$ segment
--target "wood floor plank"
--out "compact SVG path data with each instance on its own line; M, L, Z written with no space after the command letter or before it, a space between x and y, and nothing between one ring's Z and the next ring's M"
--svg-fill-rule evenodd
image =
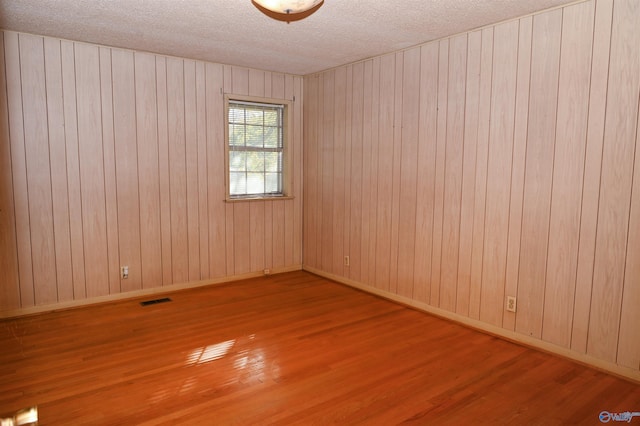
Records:
M38 405L40 425L61 424L105 425L120 424L168 425L183 424L398 424L462 424L471 422L533 424L597 423L600 411L625 412L640 405L640 386L555 356L532 350L300 271L226 284L168 293L171 302L141 307L139 298L0 321L0 416L9 415L24 407Z

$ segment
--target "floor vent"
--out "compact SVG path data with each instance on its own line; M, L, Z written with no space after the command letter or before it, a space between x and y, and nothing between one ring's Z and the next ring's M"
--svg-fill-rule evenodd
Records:
M140 301L140 305L145 306L157 304L162 303L169 302L172 300L169 298L161 298L159 299L149 300L141 302Z

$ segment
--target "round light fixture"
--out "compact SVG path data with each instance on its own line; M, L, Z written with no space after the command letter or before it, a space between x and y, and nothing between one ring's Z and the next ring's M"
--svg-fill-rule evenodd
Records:
M276 13L287 14L295 14L304 12L309 10L322 2L324 0L252 0L262 7Z

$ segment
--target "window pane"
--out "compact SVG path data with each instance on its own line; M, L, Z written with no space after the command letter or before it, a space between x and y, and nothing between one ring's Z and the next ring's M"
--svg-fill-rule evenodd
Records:
M265 179L263 173L248 173L247 184L247 192L245 193L252 194L261 194L265 192Z
M247 157L247 171L254 172L264 172L265 166L265 153L263 152L252 151L246 153Z
M246 123L249 124L262 126L264 123L263 114L262 110L258 109L253 109L247 108L246 111Z
M264 125L267 126L278 126L279 124L279 111L274 109L270 110L265 110L264 115Z
M247 184L246 174L243 172L230 172L230 195L241 195L246 194Z
M229 110L229 122L232 123L244 123L244 117L245 113L244 112L244 108L240 107L230 107Z
M269 104L239 100L229 101L228 110L228 137L229 167L227 173L229 173L229 196L240 196L244 195L259 196L266 194L282 194L283 186L283 162L284 158L283 149L283 129L285 105Z
M266 173L265 175L266 179L265 184L265 193L276 193L281 192L281 173Z
M282 153L276 152L266 152L265 155L265 171L270 172L277 172L281 171L281 157Z
M264 137L264 127L260 126L252 125L246 125L246 140L247 146L259 147L263 147L264 141L263 143Z
M281 146L279 138L279 132L277 127L264 127L264 146L271 148L277 148Z
M229 167L230 171L240 171L244 172L246 170L246 166L247 160L245 152L235 151L229 151Z
M246 134L245 136L245 125L229 124L229 144L235 146L243 146L245 143Z

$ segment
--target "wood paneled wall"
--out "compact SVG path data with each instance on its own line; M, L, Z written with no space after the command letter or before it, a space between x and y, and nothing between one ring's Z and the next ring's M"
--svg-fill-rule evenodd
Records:
M640 147L639 137L640 57L640 3L634 0L598 0L574 4L305 77L305 141L304 266L392 294L397 295L636 371L640 368ZM505 296L517 296L517 314L505 311ZM350 266L344 266L344 256L350 256Z
M11 311L187 282L231 277L265 270L301 266L302 216L302 77L117 49L6 31L0 33L0 231L0 311ZM223 92L293 100L294 120L289 148L293 150L293 199L253 202L225 203ZM129 265L129 279L120 280L120 265Z

